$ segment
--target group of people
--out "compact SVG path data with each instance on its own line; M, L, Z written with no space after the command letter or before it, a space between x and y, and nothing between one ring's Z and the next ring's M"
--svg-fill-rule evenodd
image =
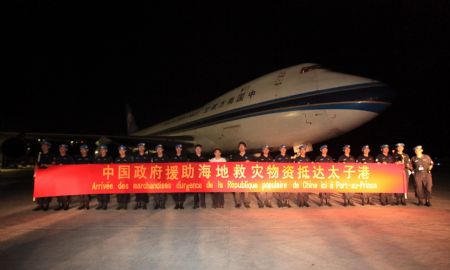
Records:
M118 156L114 159L109 155L107 145L100 145L98 154L95 158L89 155L89 148L87 144L80 145L80 154L74 158L68 154L68 144L59 144L59 153L54 157L50 151L51 143L43 140L36 166L43 168L54 165L75 164L146 163L183 162L247 162L251 161L260 162L291 162L295 163L314 162L335 162L333 158L328 154L328 145L320 146L320 155L313 160L308 157L306 145L300 145L298 153L292 157L287 154L287 146L283 144L279 148L279 154L273 158L270 154L270 145L263 145L260 156L255 158L247 153L247 146L245 142L238 142L238 153L231 155L228 160L222 157L222 151L219 147L213 150L213 158L207 159L202 150L202 145L195 145L194 152L191 156L184 155L182 144L175 145L175 154L171 157L165 154L162 144L157 145L153 156L148 156L145 143L139 143L135 155L128 154L128 148L122 144L118 149ZM405 145L397 142L395 154L390 154L389 145L385 144L380 146L380 152L375 158L370 154L370 145L364 145L361 149L361 154L356 158L351 155L351 145L346 145L342 147L343 154L338 158L337 162L350 163L397 163L404 164L405 170L408 176L413 175L418 206L425 205L431 207L432 178L431 173L433 166L433 160L427 155L423 154L423 148L419 145L413 148L415 156L411 158L404 151ZM272 208L272 201L275 200L278 207L291 207L290 201L294 201L300 207L310 207L309 200L309 193L301 192L294 194L286 192L271 193L267 192L261 193L237 192L233 194L236 208L244 207L250 208L250 195L254 196L260 209L266 207ZM401 193L396 194L382 193L378 194L368 193L363 193L361 197L361 205L367 204L374 205L374 197L378 195L381 205L406 205L405 194ZM149 195L145 193L140 193L135 196L134 209L146 209L149 202ZM167 194L157 192L154 196L154 209L166 209ZM107 210L110 200L110 194L97 194L97 209ZM56 210L69 210L71 201L71 196L58 196ZM225 201L223 192L212 193L212 208L223 208ZM127 209L131 198L130 194L117 194L117 209ZM193 208L206 208L205 193L193 193L194 203ZM183 209L186 198L186 193L176 193L172 194L176 209ZM37 206L33 210L49 210L51 197L37 198ZM331 193L319 193L320 202L319 206L331 206ZM91 195L81 195L79 209L90 209ZM343 206L354 206L354 193L343 193Z

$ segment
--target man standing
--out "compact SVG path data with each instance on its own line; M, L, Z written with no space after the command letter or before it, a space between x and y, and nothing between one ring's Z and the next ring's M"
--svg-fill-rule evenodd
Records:
M172 162L188 162L188 158L184 155L182 153L182 146L181 144L177 144L175 147L175 150L176 152L172 159ZM186 198L186 194L184 193L175 193L173 194L173 198L174 200L176 205L175 205L174 209L184 209L184 203Z
M414 174L415 183L416 189L416 195L418 199L418 206L423 205L425 198L425 205L429 207L431 206L432 181L431 171L434 164L432 160L428 155L424 155L422 145L417 145L419 146L414 147L415 156L411 159L412 167Z
M111 157L107 154L108 150L108 149L107 145L103 144L99 146L99 154L93 163L98 164L111 164L113 161ZM110 200L110 194L97 194L98 206L97 204L96 210L100 210L101 209L106 210L108 204Z
M385 164L394 163L394 159L393 159L392 155L389 154L389 145L385 144L384 144L380 146L381 152L376 158L375 160L378 164L379 163ZM391 193L380 193L380 197L381 205L384 206L390 204L390 202L392 195Z
M351 149L350 145L345 145L343 148L343 150L344 154L339 157L338 162L343 163L354 163L356 162L354 157L351 154L350 156ZM348 205L355 206L355 205L352 201L353 193L343 193L344 205L346 208Z
M270 192L263 192L259 193L255 193L255 196L258 202L258 206L263 209L264 205L269 208L272 208L271 199L272 201L272 193ZM270 155L270 150L269 145L265 145L262 147L262 151L261 156L256 159L257 162L273 162L273 158ZM263 199L265 200L263 202L262 198Z
M119 153L119 156L114 159L114 163L119 163L117 164L126 163L132 163L132 157L128 156L127 153L127 147L123 145L120 145L118 149ZM128 206L128 204L130 200L130 196L129 192L124 194L117 194L116 196L118 205L116 209L118 210L122 209L126 210Z
M358 156L358 157L356 160L357 163L363 163L361 164L371 163L375 163L375 158L374 160L373 156L369 155L370 151L370 149L369 145L364 145L361 150L362 151L362 155ZM366 198L367 199L367 203L371 205L374 205L373 201L371 200L372 194L370 193L362 193L362 205L364 206L366 202Z
M232 156L231 161L234 162L250 162L250 158L247 154L246 151L246 147L247 147L245 142L241 141L238 145L239 150L238 154ZM244 205L246 208L250 208L250 204L249 193L247 192L235 192L234 194L235 202L235 206L236 208L240 208L243 200Z
M327 145L322 145L321 147L320 145L321 156L320 154L317 158L316 156L315 162L326 163L333 163L333 161L332 157L327 154L328 153L328 149ZM320 202L320 206L323 206L324 201L327 206L331 207L332 205L330 202L331 194L329 193L321 192L320 194L319 192Z
M287 192L276 192L278 193L274 193L274 197L276 198L278 207L280 208L282 207L286 207L290 208L291 206L289 202L289 193ZM292 161L289 155L287 155L287 146L283 143L280 147L280 154L275 157L275 162L285 163L289 163L292 162Z
M164 149L162 145L158 144L155 149L157 153L156 154L153 158L152 161L155 163L163 163L168 162L170 161L168 157L164 154ZM154 209L165 209L165 206L167 198L167 194L163 193L155 193L154 196L154 203L155 201Z
M267 144L263 146L261 156L256 159L257 162L272 162L274 161L272 157L271 155L270 157L270 151L269 144L268 146ZM272 208L272 192L267 192L263 193L260 193L260 194L258 202L259 205L259 200L261 200L261 198L264 198L264 205L267 207Z
M215 192L213 193L212 194L212 199L213 203L212 206L214 208L224 208L224 193L222 192ZM218 163L226 162L226 159L221 156L222 152L220 148L215 148L213 152L214 156L214 157L209 160L209 162Z
M94 161L92 159L88 154L89 148L87 144L82 144L80 147L80 156L76 157L75 162L77 164L90 164ZM80 205L77 210L85 209L89 210L90 208L89 204L90 202L90 195L81 195L80 198Z
M61 165L74 164L74 160L71 156L67 154L68 150L68 145L66 144L63 144L59 145L59 154L55 159L55 164L57 165ZM69 209L70 201L70 196L58 196L57 198L58 204L57 208L54 209L57 211L62 209L67 210Z
M401 204L405 206L406 204L406 198L405 196L408 190L409 175L411 174L411 162L410 158L408 154L404 153L404 149L405 145L402 143L398 143L394 146L396 147L396 152L394 156L395 163L398 164L403 164L405 168L405 173L407 178L405 183L406 187L406 193L395 193L396 201L397 205Z
M53 154L50 153L51 143L45 140L43 140L41 146L41 151L38 156L37 163L36 161L36 166L41 169L48 168L48 166L56 164L55 163ZM33 210L33 211L37 211L41 210L46 211L50 208L49 207L52 197L41 197L36 199L38 205Z
M202 151L202 145L198 144L196 145L195 146L195 152L190 159L190 162L207 162L208 160L203 156ZM202 208L206 208L205 195L205 193L203 192L201 193L194 193L194 202L193 209L195 209L199 208L199 204Z
M142 142L137 145L138 147L138 151L134 157L134 163L150 163L151 161L149 156L145 153L146 149L145 147L145 143ZM136 204L133 210L137 210L138 208L147 209L147 204L149 201L149 197L147 193L137 193L135 198Z
M311 162L311 159L307 156L306 155L306 146L307 145L303 144L299 146L299 156L294 159L294 162L297 163L304 163ZM305 192L298 192L297 195L298 206L301 207L310 207L309 202L308 204L309 198L309 193Z

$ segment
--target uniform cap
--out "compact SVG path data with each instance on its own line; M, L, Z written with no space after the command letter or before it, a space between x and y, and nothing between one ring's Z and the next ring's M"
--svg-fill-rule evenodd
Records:
M121 149L126 150L127 150L127 147L124 145L120 145L118 148L118 150L123 150Z
M178 144L174 147L177 148L178 148L182 149L182 147L183 149L182 144Z
M108 147L106 144L102 144L98 147L101 149L106 149L107 151Z
M369 145L364 145L363 147L362 145L362 150L369 149L370 149Z
M321 147L320 145L320 150L325 149L323 148L328 148L328 146L326 145L322 145Z
M141 142L137 144L138 147L143 146L145 147L146 144L143 142Z
M394 146L396 147L400 147L399 146L403 147L406 145L403 143L398 143Z
M280 144L280 149L285 148L286 148L288 147L284 144L282 144L281 146Z
M306 149L307 147L307 145L305 144L301 144L299 147L299 149Z
M262 150L267 149L265 148L269 149L270 148L268 144L265 144L262 148Z
M162 150L163 146L162 144L158 144L158 146L157 144L155 148L156 150L160 148L161 148Z
M49 147L51 147L52 144L48 141L47 140L43 140L41 143L41 145L45 145L44 144L48 146Z
M351 146L349 145L344 145L342 149L343 151L347 148L351 148Z
M383 144L379 147L382 149L387 148L389 148L389 145L387 144Z
M420 149L422 149L422 145L418 145L414 147L413 150Z
M80 144L80 149L84 149L88 150L89 148L87 144L82 144L81 146Z
M59 148L63 148L68 149L68 145L66 144L61 144L60 143Z

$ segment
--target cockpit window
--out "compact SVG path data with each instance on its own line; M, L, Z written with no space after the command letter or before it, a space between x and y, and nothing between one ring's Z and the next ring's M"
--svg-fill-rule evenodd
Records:
M303 67L300 71L300 74L303 74L312 70L316 69L320 69L322 67L319 65L310 65L312 66L307 66Z

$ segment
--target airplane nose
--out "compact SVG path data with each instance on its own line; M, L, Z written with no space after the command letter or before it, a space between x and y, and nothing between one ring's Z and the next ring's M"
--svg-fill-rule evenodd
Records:
M391 104L394 102L396 96L395 92L392 88L385 84L380 82L374 82L376 83L372 83L365 85L361 85L359 91L352 92L359 96L361 101L372 102L382 102L386 103Z

